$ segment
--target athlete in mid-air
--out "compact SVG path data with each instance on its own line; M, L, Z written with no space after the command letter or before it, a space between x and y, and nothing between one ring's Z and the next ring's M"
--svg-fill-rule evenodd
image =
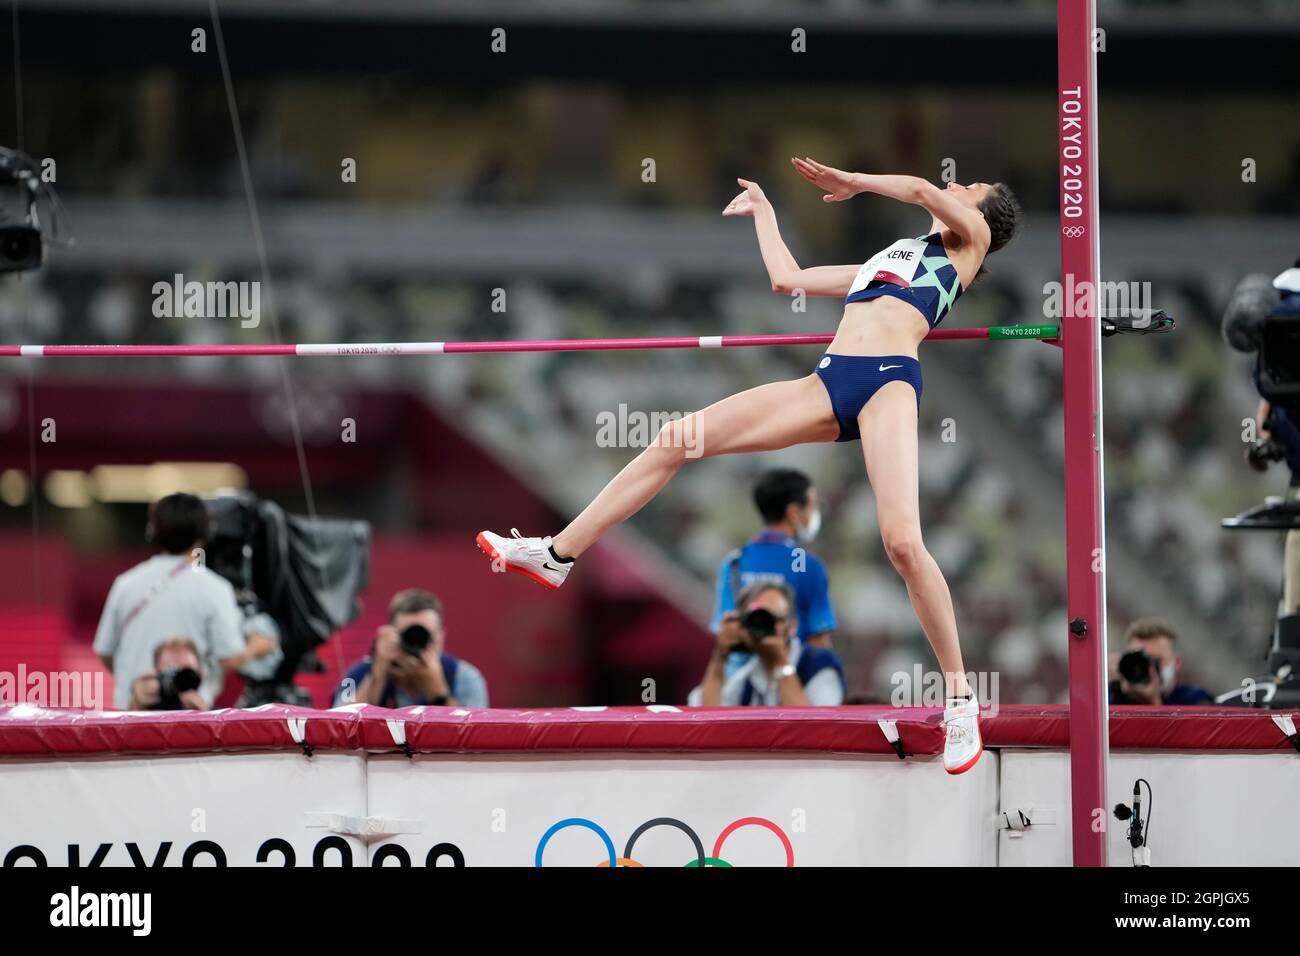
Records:
M681 467L694 458L777 450L803 443L860 440L885 551L906 585L914 610L945 674L945 769L960 774L975 764L982 752L977 702L965 676L952 600L942 572L922 542L918 489L918 413L922 384L917 348L981 272L986 255L1003 247L1015 235L1020 207L1005 184L948 184L945 189L914 176L850 173L807 159L791 160L799 174L825 191L825 202L841 202L861 193L872 193L923 207L932 217L925 235L897 240L863 264L800 268L780 237L774 209L756 182L737 180L743 191L726 206L722 215L753 217L761 253L775 293L843 297L846 305L835 338L811 374L798 379L767 384L733 395L664 427L654 442L614 477L570 525L552 537L507 537L484 530L476 543L498 564L552 589L561 586L579 557L611 527L628 519L660 492Z

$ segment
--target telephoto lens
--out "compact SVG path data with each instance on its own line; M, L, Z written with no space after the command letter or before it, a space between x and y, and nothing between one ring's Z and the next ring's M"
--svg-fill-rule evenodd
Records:
M197 690L201 684L201 677L195 669L186 667L161 670L158 674L160 693L158 709L167 710L176 710L183 709L181 695L189 691Z
M429 646L432 636L429 630L420 624L412 624L402 630L399 637L403 651L414 656L421 656Z
M760 641L775 634L777 625L777 619L771 612L763 608L753 608L745 613L740 622L743 630L748 634L752 646L756 648Z
M1150 678L1152 667L1152 660L1143 650L1134 650L1126 653L1121 657L1118 663L1118 669L1122 677L1131 684L1145 684Z

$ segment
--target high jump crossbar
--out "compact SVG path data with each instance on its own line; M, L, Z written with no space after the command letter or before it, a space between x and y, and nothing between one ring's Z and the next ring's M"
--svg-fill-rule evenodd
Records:
M777 334L590 339L303 344L115 345L0 345L0 357L96 358L218 356L352 357L452 354L637 350L824 345L834 341L831 333L781 333ZM1054 324L1037 325L1013 325L932 330L925 341L981 340L992 341L1035 340L1061 347L1061 326ZM1162 310L1151 312L1118 313L1101 319L1101 335L1172 331L1175 320Z
M111 358L136 357L243 356L344 357L492 353L594 351L821 345L831 343L833 334L795 334L774 334L592 339L304 344L109 345L0 345L0 357L33 357L56 358L84 357ZM926 340L1040 340L1055 343L1060 337L1059 325L1013 325L931 331Z

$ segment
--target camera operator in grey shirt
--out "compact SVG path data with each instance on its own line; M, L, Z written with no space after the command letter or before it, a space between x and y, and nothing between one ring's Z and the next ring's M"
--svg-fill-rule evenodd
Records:
M160 552L118 576L111 587L98 626L93 647L115 679L114 706L120 710L128 707L137 678L154 672L155 649L165 641L183 637L193 642L201 659L203 679L198 692L209 708L220 692L225 674L278 650L274 639L254 633L245 641L241 615L232 585L196 559L208 535L208 513L202 501L192 494L172 494L161 499L151 509L146 537Z

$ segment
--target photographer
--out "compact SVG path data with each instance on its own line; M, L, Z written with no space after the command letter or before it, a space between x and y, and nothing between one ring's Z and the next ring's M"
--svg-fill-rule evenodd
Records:
M209 707L221 691L225 675L277 650L275 641L259 633L244 637L241 614L231 584L200 561L208 530L208 513L202 501L192 494L169 494L150 507L146 537L160 552L118 576L110 589L96 632L93 649L115 678L114 707L127 708L137 678L152 672L155 650L161 642L179 634L190 636L203 667L198 693Z
M804 646L793 637L797 632L793 589L785 582L764 582L742 590L737 603L742 610L725 613L718 628L713 652L700 686L691 692L688 702L693 706L834 706L842 703L846 689L842 663L834 652L825 648ZM725 674L728 657L737 653L746 655L748 660L730 675Z
M753 501L763 521L764 529L745 545L726 555L717 577L714 612L709 628L717 635L725 614L737 607L736 593L759 582L784 581L792 588L799 629L796 635L805 645L831 649L831 635L837 624L830 600L828 578L823 562L806 550L821 528L821 514L817 490L807 475L792 469L773 469L762 473L753 490Z
M199 692L202 680L203 667L196 644L191 639L178 637L166 640L156 647L154 653L154 672L140 676L132 685L128 710L190 710L205 711L209 709L208 703Z
M348 670L334 694L333 706L351 703L367 703L392 708L423 705L453 705L481 708L489 707L486 680L474 665L446 654L442 603L431 593L417 589L407 589L394 596L388 608L389 624L379 627L368 657Z
M1183 660L1176 652L1176 634L1166 622L1155 618L1145 618L1134 621L1125 632L1126 653L1110 655L1111 680L1109 694L1110 704L1185 706L1206 705L1212 703L1211 695L1202 689L1178 683Z

